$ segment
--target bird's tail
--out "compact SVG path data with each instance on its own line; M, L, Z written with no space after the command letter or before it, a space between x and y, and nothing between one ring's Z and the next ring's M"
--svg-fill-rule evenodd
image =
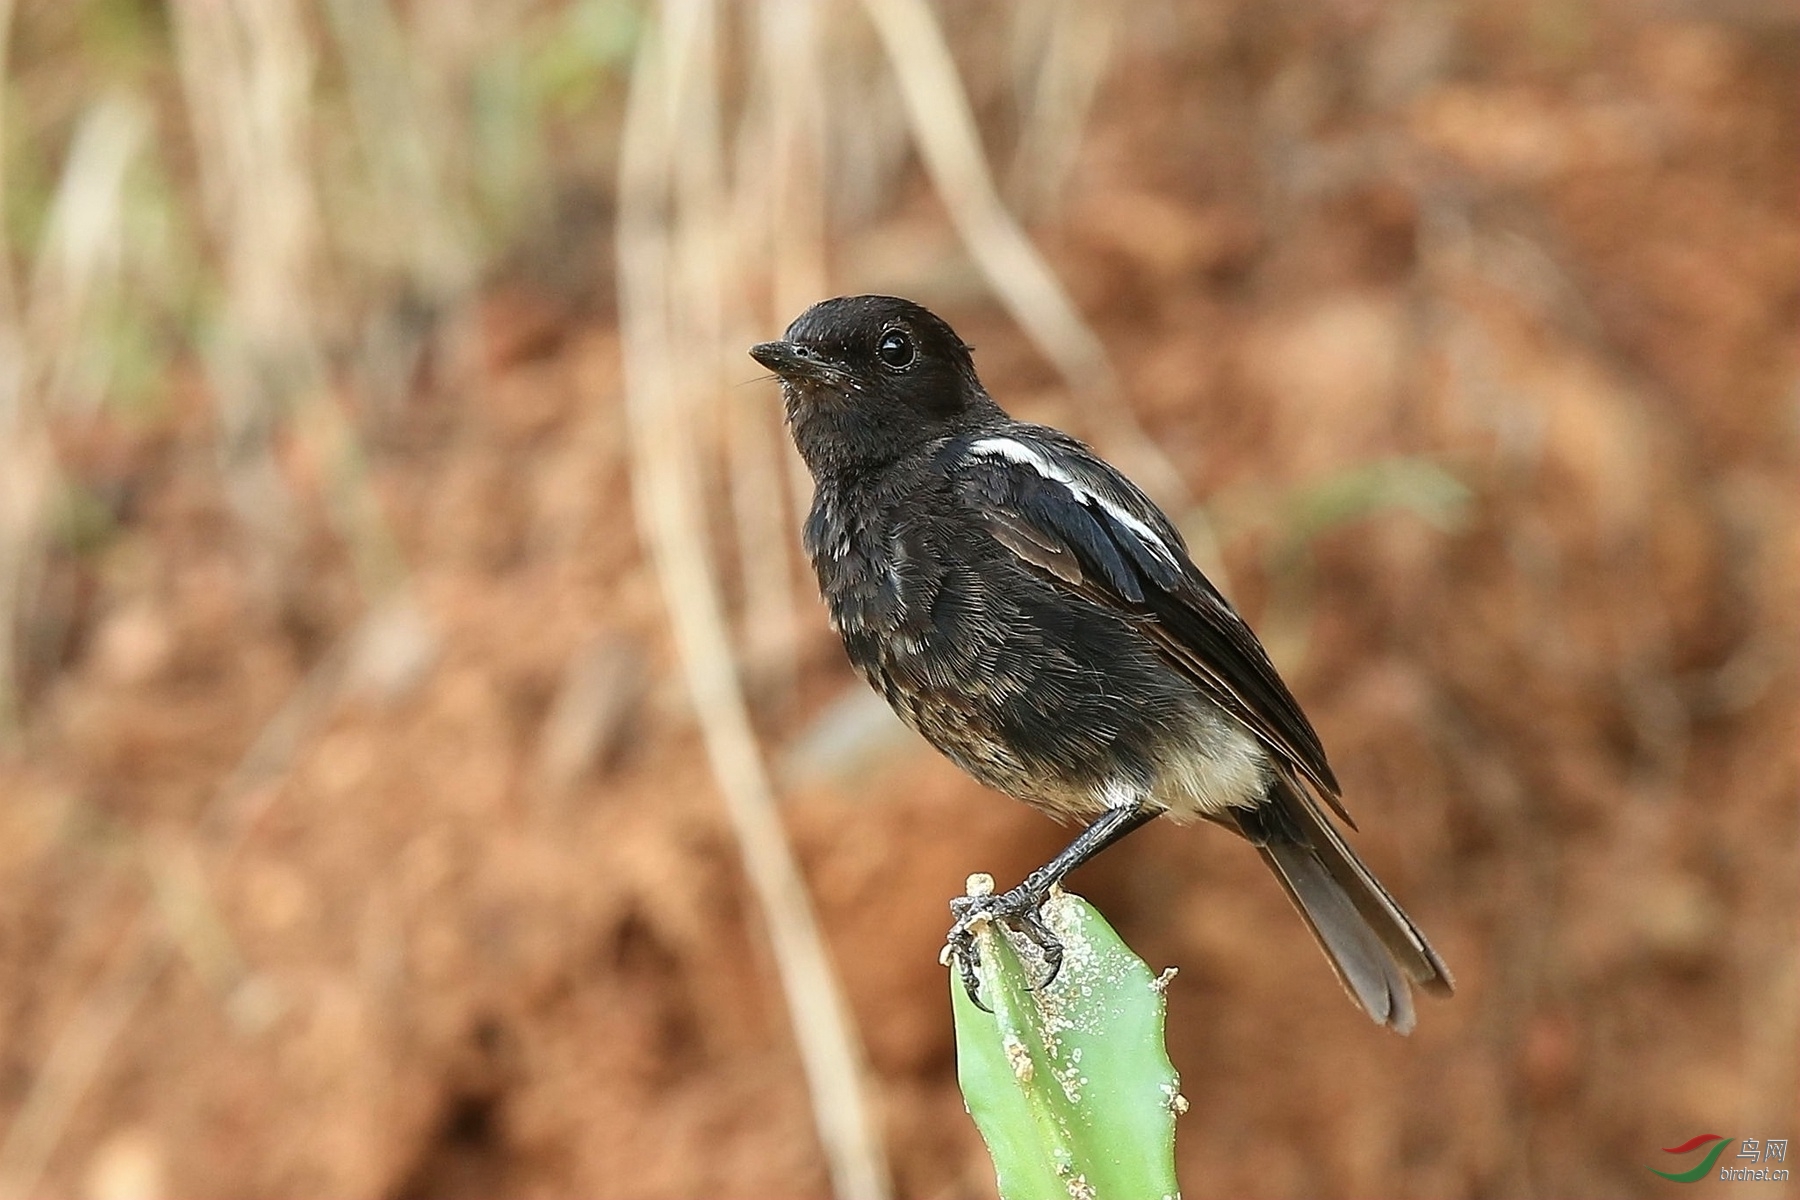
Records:
M1315 935L1349 994L1376 1022L1405 1035L1416 1023L1409 981L1436 995L1448 995L1454 990L1451 974L1428 941L1308 796L1288 780L1278 779L1267 802L1255 809L1234 811L1238 828L1258 849Z

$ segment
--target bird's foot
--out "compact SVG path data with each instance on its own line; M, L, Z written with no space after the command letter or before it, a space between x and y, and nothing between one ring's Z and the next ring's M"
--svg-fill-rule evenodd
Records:
M1056 977L1062 964L1064 946L1045 921L1040 909L1055 888L1053 884L1035 884L1030 880L1006 892L994 895L989 875L970 876L968 894L949 901L955 921L949 932L942 960L947 966L953 957L970 1000L985 1011L993 1011L980 997L979 956L976 934L984 925L995 922L1012 927L1029 940L1041 955L1047 971L1033 990L1047 987Z

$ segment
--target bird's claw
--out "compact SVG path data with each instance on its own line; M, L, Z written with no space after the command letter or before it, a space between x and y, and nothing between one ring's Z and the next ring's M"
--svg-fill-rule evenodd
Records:
M994 1011L980 998L979 957L976 934L983 925L995 922L1013 927L1036 946L1045 963L1045 975L1031 990L1039 990L1050 985L1059 973L1063 958L1063 944L1043 919L1041 908L1049 894L1020 886L1005 893L956 897L949 902L955 921L947 935L946 958L954 957L966 993L976 1006L987 1012Z

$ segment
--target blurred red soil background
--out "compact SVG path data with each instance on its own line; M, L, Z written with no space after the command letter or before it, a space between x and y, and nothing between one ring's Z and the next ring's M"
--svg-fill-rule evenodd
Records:
M1356 1013L1254 855L1208 830L1151 828L1075 878L1152 966L1177 965L1168 1040L1192 1107L1178 1133L1185 1196L1628 1196L1670 1188L1644 1169L1690 1136L1795 1137L1800 971L1796 934L1796 319L1800 314L1800 24L1786 7L1242 5L1128 11L1060 212L1033 231L1119 369L1123 396L1211 517L1234 598L1269 639L1330 749L1367 858L1440 945L1460 988L1400 1040ZM829 1188L771 958L674 661L659 589L635 526L605 199L600 220L564 219L484 284L468 384L427 362L367 449L370 477L410 577L409 600L362 620L355 563L332 530L323 465L296 439L279 462L298 504L298 585L272 600L224 487L206 378L178 361L169 405L152 417L58 427L60 461L118 508L105 544L58 549L56 654L28 681L22 734L0 763L0 1181L35 1196L150 1197L793 1196ZM751 674L757 718L824 929L867 1047L898 1195L988 1197L993 1174L956 1091L942 942L949 898L973 869L1010 881L1058 847L1067 832L969 782L909 735L857 732L854 681L809 592L795 619L797 681ZM1118 415L1073 398L980 285L921 176L882 217L832 248L837 290L899 289L941 310L975 346L985 380L1012 411L1118 447ZM741 404L776 403L746 358Z

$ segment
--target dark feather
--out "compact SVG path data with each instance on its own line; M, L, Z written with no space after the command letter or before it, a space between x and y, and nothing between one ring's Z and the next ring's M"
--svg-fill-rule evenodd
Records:
M948 445L943 453L957 457L964 501L974 506L999 542L1078 596L1118 611L1151 640L1168 661L1193 680L1205 695L1239 720L1283 764L1307 781L1344 821L1356 827L1338 799L1341 791L1319 738L1249 627L1189 559L1174 525L1135 486L1075 440L1043 427L1016 425L1004 435L1068 477L1069 484L1045 477L1035 466L994 453L970 452L982 439Z
M1229 817L1236 830L1257 845L1353 991L1361 993L1352 980L1354 962L1363 957L1363 938L1341 932L1345 905L1354 910L1357 925L1374 936L1406 977L1434 994L1450 995L1454 985L1447 967L1416 926L1302 790L1278 780L1267 804L1251 810L1234 810Z

